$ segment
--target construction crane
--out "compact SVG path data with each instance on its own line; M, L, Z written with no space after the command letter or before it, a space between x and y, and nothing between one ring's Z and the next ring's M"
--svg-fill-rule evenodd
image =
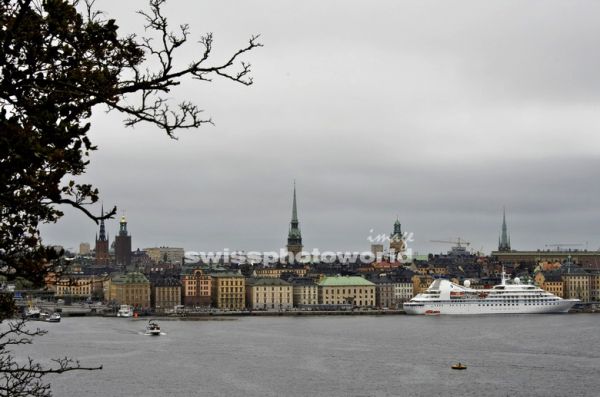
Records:
M556 251L561 251L561 247L567 247L582 246L585 244L579 243L559 243L557 244L545 244L546 247L556 247Z
M464 246L466 247L470 245L471 243L459 237L455 240L430 240L430 242L441 243L445 243L452 244L459 248Z

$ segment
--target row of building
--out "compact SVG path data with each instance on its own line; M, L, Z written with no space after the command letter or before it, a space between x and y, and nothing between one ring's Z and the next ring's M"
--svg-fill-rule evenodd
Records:
M319 278L304 277L305 269L301 269L286 280L275 275L279 273L270 272L271 276L262 276L244 277L240 272L224 271L211 271L207 269L196 268L183 272L180 277L148 277L138 271L108 277L90 276L64 277L51 283L48 288L54 288L56 298L83 299L101 299L109 303L117 305L125 304L144 309L152 309L157 312L170 311L177 306L213 308L227 310L287 310L293 308L348 308L355 307L364 308L377 307L396 308L413 296L416 288L421 288L420 276L402 277L397 274L374 275L372 280L359 276L323 276Z
M536 273L534 277L535 283L543 289L556 295L563 298L575 299L579 299L584 302L596 302L600 301L600 272L588 272L578 267L570 266L562 269L549 271L540 271Z

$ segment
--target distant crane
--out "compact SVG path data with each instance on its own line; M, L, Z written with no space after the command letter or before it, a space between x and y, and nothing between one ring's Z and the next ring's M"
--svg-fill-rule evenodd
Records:
M585 244L579 243L559 243L555 244L545 244L546 247L556 247L556 251L561 251L562 246L563 247L567 247L582 246Z
M460 248L464 246L469 246L471 243L459 237L455 240L429 240L431 241L429 242L454 244L455 246Z
M453 245L451 249L447 254L453 257L460 257L467 256L468 254L466 247L468 247L471 243L459 237L455 240L430 240L430 242L442 243L451 244Z

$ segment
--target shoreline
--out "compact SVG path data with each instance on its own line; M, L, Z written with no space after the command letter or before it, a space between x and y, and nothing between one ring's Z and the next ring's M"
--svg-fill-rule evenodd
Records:
M201 313L165 314L160 313L156 314L141 315L134 317L122 317L138 321L150 319L171 320L222 320L233 319L241 317L305 317L336 316L410 316L404 310L373 310L369 311L289 311L285 312L269 311L233 312L209 313L205 312ZM62 313L63 317L94 317L121 318L112 313ZM600 313L596 311L574 311L566 313L553 313L556 314L566 314L570 315L577 314L596 314Z

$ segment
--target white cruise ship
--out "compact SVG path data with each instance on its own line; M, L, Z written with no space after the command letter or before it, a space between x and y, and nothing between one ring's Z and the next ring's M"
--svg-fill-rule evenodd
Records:
M447 314L467 315L472 314L499 314L556 313L566 313L574 305L581 301L577 299L564 299L554 295L536 286L527 284L521 284L519 279L515 278L512 283L508 284L503 270L501 284L495 286L491 289L476 289L470 288L470 282L466 280L464 287L444 279L436 279L428 288L426 292L419 294L403 305L406 314L424 314L428 315Z

